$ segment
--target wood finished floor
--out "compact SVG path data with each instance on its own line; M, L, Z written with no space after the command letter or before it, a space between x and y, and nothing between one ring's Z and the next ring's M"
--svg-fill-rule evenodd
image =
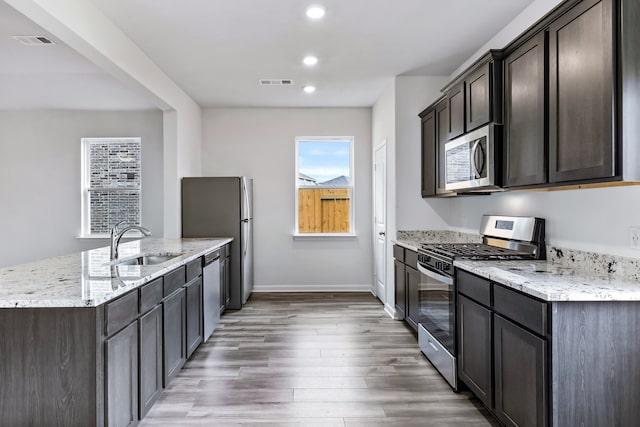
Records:
M494 426L498 425L475 398L463 393L455 394L419 351L415 335L401 322L390 319L377 299L367 293L320 293L278 294L254 294L242 311L224 313L221 324L209 341L201 346L170 385L140 425L145 426L186 426L190 425L231 426L335 426L352 427L399 426L403 427L432 426Z

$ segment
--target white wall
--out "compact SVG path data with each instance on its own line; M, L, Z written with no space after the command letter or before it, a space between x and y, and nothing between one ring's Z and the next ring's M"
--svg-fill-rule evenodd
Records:
M372 108L372 158L377 148L386 140L386 201L387 205L386 214L386 234L387 238L385 254L386 267L384 295L376 295L386 306L387 311L393 314L395 305L394 298L394 277L392 247L392 242L396 237L397 228L396 222L396 129L395 78L381 95ZM372 236L375 230L371 229Z
M449 203L444 199L422 199L421 194L421 120L417 114L441 95L441 90L449 80L447 76L398 76L396 80L396 106L395 111L396 121L396 187L397 197L396 202L397 230L412 230L421 228L422 224L428 223L431 229L445 229L447 225L444 219L448 215Z
M372 263L371 130L371 108L239 108L235 109L207 109L203 115L203 136L202 169L204 176L234 176L245 175L254 179L254 274L256 291L277 290L369 290L372 284L373 267ZM353 136L355 140L355 224L356 238L330 238L293 240L295 207L295 136Z
M162 111L95 112L94 111L0 111L0 237L0 267L16 264L108 245L108 239L78 239L81 225L81 137L109 137L138 136L142 138L142 223L151 230L154 236L163 236L163 156Z

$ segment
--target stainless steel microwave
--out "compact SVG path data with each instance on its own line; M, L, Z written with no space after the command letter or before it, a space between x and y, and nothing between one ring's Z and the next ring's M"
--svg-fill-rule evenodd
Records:
M450 141L445 144L445 189L459 192L496 190L500 189L497 179L497 155L495 142L498 138L500 130L500 125L489 124Z

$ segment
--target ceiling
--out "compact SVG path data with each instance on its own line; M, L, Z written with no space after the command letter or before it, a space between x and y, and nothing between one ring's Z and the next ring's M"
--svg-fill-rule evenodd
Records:
M116 25L125 33L172 79L202 107L325 107L373 105L395 75L449 75L534 0L308 0L91 0ZM88 102L96 109L117 107L127 104L132 108L150 108L150 102L115 80L65 46L21 46L7 36L19 33L46 33L0 0L0 57L10 54L16 60L0 62L0 109L37 105L47 108L84 108ZM322 21L310 21L304 14L306 7L319 2L328 12ZM291 86L259 86L258 79L294 79ZM301 61L306 54L318 55L320 61L315 67L305 67ZM301 87L311 83L317 87L315 94L305 94Z
M4 2L0 0L0 69L0 110L66 109L89 110L144 110L157 108L147 98L121 83L54 37L49 33ZM10 37L16 35L30 35L45 36L57 44L45 45L25 46Z

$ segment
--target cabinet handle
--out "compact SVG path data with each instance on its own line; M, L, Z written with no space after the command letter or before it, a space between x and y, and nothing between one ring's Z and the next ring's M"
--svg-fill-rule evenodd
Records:
M385 236L387 234L384 232L379 232L378 234L382 236Z
M428 341L429 345L436 351L440 351L439 350L429 339Z

